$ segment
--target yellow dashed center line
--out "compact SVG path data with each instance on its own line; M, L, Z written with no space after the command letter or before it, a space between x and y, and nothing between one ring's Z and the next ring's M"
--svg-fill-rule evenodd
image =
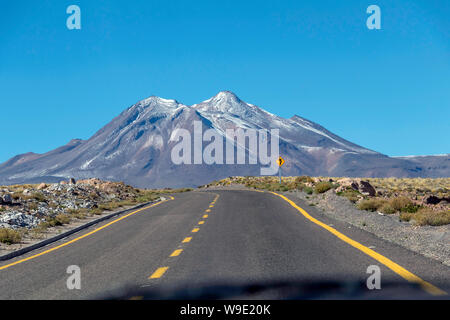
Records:
M192 237L187 237L181 242L183 243L187 243L191 241L192 239Z
M156 270L149 278L150 279L156 279L162 277L169 267L161 267ZM183 251L183 249L177 249L169 256L172 257L176 257L180 255ZM214 200L210 203L209 208L213 208L219 196L217 195ZM181 242L184 243L189 243L192 239L192 237L187 237ZM201 229L197 227L193 228L191 232L196 233ZM202 225L206 222L204 221L200 221L199 220L198 225ZM204 214L202 219L204 219L208 218L208 214ZM211 212L211 209L207 209L204 211L208 212Z
M170 256L171 257L175 257L180 255L183 250L184 249L178 249L174 251Z
M170 267L161 267L157 269L149 278L150 279L155 279L159 278L164 275L164 274L168 269Z

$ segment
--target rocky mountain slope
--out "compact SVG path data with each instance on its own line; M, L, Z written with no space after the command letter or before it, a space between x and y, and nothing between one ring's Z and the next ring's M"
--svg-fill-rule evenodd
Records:
M215 164L175 165L171 159L171 150L178 142L170 140L173 131L178 128L186 129L192 134L194 121L202 122L203 130L213 129L223 137L226 129L240 128L265 129L279 129L280 143L280 153L287 162L283 167L283 175L341 176L362 177L450 177L450 155L422 158L392 158L357 145L341 138L315 123L296 115L289 119L282 118L241 100L233 93L225 91L199 104L188 106L173 100L168 100L153 96L137 103L120 114L88 140L72 140L66 145L44 154L29 153L17 156L0 165L0 184L6 185L24 183L56 182L70 178L83 179L94 177L114 181L122 181L137 187L178 187L195 186L230 176L260 175L260 165L227 165Z

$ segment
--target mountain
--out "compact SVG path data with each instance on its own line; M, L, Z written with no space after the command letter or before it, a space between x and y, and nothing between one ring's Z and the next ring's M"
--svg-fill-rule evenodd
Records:
M401 157L393 158L362 147L341 138L315 123L296 115L289 119L282 118L241 100L232 92L224 91L211 98L198 104L187 106L176 101L153 96L138 102L120 114L88 140L72 140L66 145L44 154L28 153L14 157L0 165L0 184L8 184L54 182L73 177L78 179L94 177L115 181L122 181L138 187L170 187L195 186L233 175L260 175L260 165L192 164L183 164L177 165L172 162L171 151L178 142L170 139L175 129L185 129L192 135L194 131L193 121L201 122L203 130L211 129L224 138L226 130L239 128L264 130L279 129L279 138L280 154L287 161L282 170L283 175L346 176L359 177L450 177L450 155L419 157Z

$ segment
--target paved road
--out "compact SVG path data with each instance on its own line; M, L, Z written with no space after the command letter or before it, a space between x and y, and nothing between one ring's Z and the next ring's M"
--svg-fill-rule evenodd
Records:
M142 296L153 298L325 298L433 297L428 293L441 289L449 292L449 268L437 262L380 239L364 231L325 217L315 208L296 200L298 207L277 195L266 192L231 190L212 191L175 194L173 199L125 217L116 222L108 221L46 247L0 264L0 299L75 299ZM381 271L381 290L368 290L365 285L369 265L378 265ZM66 283L69 276L66 272L69 265L79 266L81 271L81 290L69 290ZM407 278L420 283L422 287L409 288ZM300 211L305 208L307 217Z

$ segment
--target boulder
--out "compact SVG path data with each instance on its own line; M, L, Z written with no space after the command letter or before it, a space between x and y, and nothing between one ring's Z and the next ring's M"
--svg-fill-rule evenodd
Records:
M354 179L346 178L344 178L338 181L338 182L341 188L342 186L344 190L346 188L351 188L355 190L358 190L359 186L358 182Z
M433 205L437 204L442 201L441 200L440 198L433 195L429 196L426 196L424 199L424 203L429 204L433 204Z
M376 191L374 187L367 181L366 181L359 179L344 178L339 180L338 179L339 186L340 185L336 190L336 192L340 192L350 188L359 192L364 195L372 196L376 196Z
M367 181L365 181L361 180L359 183L359 192L365 195L374 196L376 195L376 191L374 187Z
M0 199L2 203L7 204L12 204L12 198L10 194L7 194L3 195Z
M69 180L69 184L76 184L76 180L74 178L70 178Z
M47 186L45 183L41 183L37 188L37 190L42 190L48 187Z
M428 195L423 198L422 203L434 205L438 204L442 202L450 202L450 199L445 197L441 198L438 197L433 195Z

